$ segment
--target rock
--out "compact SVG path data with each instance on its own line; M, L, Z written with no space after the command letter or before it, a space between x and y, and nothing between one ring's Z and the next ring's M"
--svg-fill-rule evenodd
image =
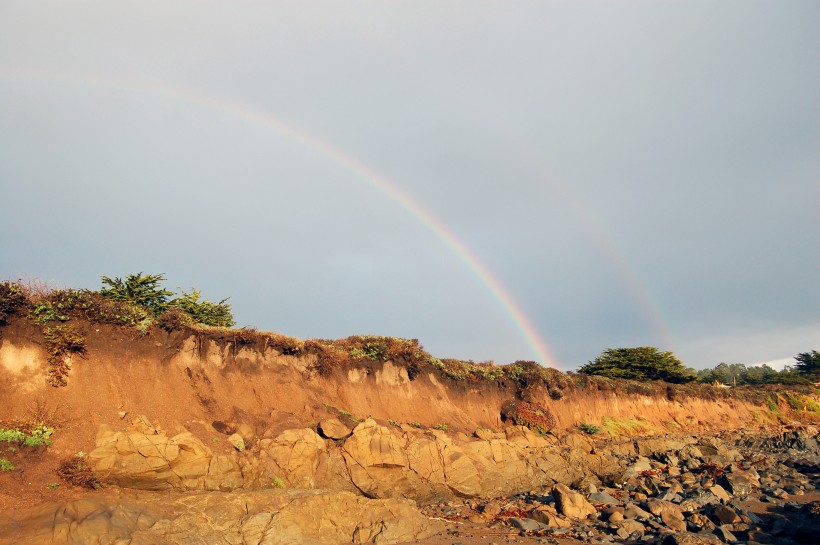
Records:
M620 503L619 501L607 492L596 492L588 495L588 500L594 505L603 505L607 506L616 505Z
M567 528L572 526L571 521L560 517L555 508L550 505L543 505L536 508L530 512L530 518L539 522L551 528Z
M719 526L714 530L714 534L719 537L719 539L725 543L729 543L737 541L737 537L731 532L727 526Z
M636 448L640 456L652 456L660 458L678 452L688 445L695 443L695 439L691 437L653 437L639 439L635 441Z
M502 511L501 505L497 502L491 502L484 505L482 512L486 515L491 516L495 516L501 513Z
M552 488L552 494L556 500L556 507L559 513L571 518L582 519L597 512L594 506L587 501L580 493L573 491L563 484L558 483Z
M742 471L735 466L731 466L735 469L731 472L725 474L722 480L723 484L726 485L733 495L738 496L748 496L754 494L760 487L759 477L754 470Z
M683 532L667 535L662 542L662 545L721 545L722 543L718 537L712 534Z
M741 522L741 518L733 508L723 505L719 505L714 507L710 514L710 518L718 525L732 524Z
M88 499L43 506L0 517L0 544L39 545L43 543L66 544L86 543L147 545L162 543L207 543L336 545L340 543L365 543L394 544L412 542L429 537L442 530L442 525L421 515L412 501L395 499L372 500L347 492L323 493L308 491L254 491L217 494L189 494L181 496L156 495L144 492L121 503L114 499Z
M625 539L634 534L642 535L646 532L645 526L636 520L628 519L620 522L616 523L616 533L621 539Z
M726 490L721 486L722 485L717 484L709 488L709 491L717 497L721 502L728 503L732 499Z
M349 437L352 433L352 429L346 424L336 417L332 417L321 421L318 426L318 431L323 437L336 440L340 440Z
M244 481L238 465L230 458L223 456L215 456L211 450L189 432L185 431L170 438L163 434L146 434L140 431L116 432L102 426L97 436L97 447L87 455L88 464L103 480L125 487L152 490L165 490L173 488L190 489L229 490L242 486Z
M629 519L648 520L652 518L652 514L642 509L634 504L628 504L624 510L624 518Z
M681 504L682 509L686 512L696 512L704 506L707 505L720 504L720 499L715 494L707 490L698 489L689 494L685 500Z
M486 428L477 428L474 433L476 437L485 441L491 441L494 437L494 433L490 430Z
M660 517L665 525L675 531L686 531L686 525L683 514L680 507L670 502L654 499L650 499L647 503L648 510L653 514Z
M585 453L585 454L592 453L594 448L593 442L587 436L577 433L570 433L562 438L561 443L572 449Z
M694 527L698 530L712 531L716 526L707 516L700 513L694 513L688 517L688 521L690 525Z
M238 433L234 433L228 437L227 441L239 452L243 452L246 448L245 441L242 436Z
M621 482L625 482L627 480L639 474L644 471L648 471L652 469L651 463L649 460L644 458L645 459L640 459L627 467L624 471L623 475L621 478Z
M608 507L602 510L601 513L602 518L607 521L613 523L618 522L624 519L624 508L619 506L611 506L613 507Z
M327 463L328 456L325 450L325 443L317 433L310 429L299 429L285 430L273 439L263 439L259 441L259 469L256 479L259 484L271 483L276 478L291 487L302 488L312 488L316 486L317 480L317 473L320 463Z
M512 517L507 520L512 526L524 532L536 531L548 528L546 525L539 522L535 520L527 518L518 518Z

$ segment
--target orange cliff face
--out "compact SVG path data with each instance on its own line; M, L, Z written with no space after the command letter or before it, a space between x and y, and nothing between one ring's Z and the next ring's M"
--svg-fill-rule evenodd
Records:
M671 395L663 388L636 388L634 393L600 390L594 384L581 387L564 375L562 389L512 380L484 380L451 378L433 366L412 369L404 362L361 360L319 374L315 354L287 355L265 343L247 344L205 332L153 330L143 336L131 328L71 321L86 339L86 351L66 357L69 368L65 386L54 387L47 382L49 365L40 327L20 317L0 330L0 387L6 395L0 396L0 414L3 420L25 420L32 405L55 411L76 422L74 434L92 443L99 424L118 426L140 415L171 430L176 424L189 428L191 423L231 422L248 424L260 435L266 431L315 426L318 421L341 410L360 420L368 416L380 421L421 425L471 433L478 428L498 430L512 423L501 420L504 404L521 398L535 403L552 413L557 429L570 429L583 422L601 426L615 434L672 433L749 428L772 423L765 406L727 395Z

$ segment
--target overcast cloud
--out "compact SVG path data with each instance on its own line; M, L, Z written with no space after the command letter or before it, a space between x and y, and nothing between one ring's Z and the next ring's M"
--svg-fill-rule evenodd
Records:
M501 362L543 358L482 279L423 219L332 154L363 164L420 206L470 251L509 293L563 369L574 369L609 347L652 345L674 352L691 367L774 361L820 347L820 62L820 3L815 1L631 2L92 2L0 2L0 278L36 279L65 287L99 288L99 276L164 272L170 289L199 287L209 299L230 298L238 323L306 338L335 338L359 333L419 338L434 355ZM271 125L271 118L306 136L308 142Z

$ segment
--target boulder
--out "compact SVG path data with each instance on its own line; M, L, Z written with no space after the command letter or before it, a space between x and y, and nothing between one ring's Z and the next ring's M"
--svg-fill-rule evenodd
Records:
M578 519L582 519L597 512L594 506L587 501L582 494L572 490L564 484L558 483L552 488L552 494L556 501L556 508L559 513L570 518Z
M530 512L530 518L543 524L551 528L568 528L572 526L572 522L567 519L561 517L553 506L549 505L540 505Z
M321 421L318 426L318 430L321 435L326 438L337 440L345 439L351 435L352 429L346 424L336 417L332 417Z
M722 484L726 486L731 493L736 496L748 496L754 494L760 487L759 475L753 469L747 470L742 470L733 465L732 471L725 474L722 480Z

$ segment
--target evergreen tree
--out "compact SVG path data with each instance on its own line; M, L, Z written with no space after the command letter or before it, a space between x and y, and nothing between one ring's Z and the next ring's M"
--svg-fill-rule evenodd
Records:
M661 380L674 383L683 383L695 380L696 376L691 370L685 367L679 359L670 352L662 352L654 347L637 347L635 348L625 348L607 349L596 359L581 367L579 371L586 374L603 376L611 378L620 378L646 381L653 380Z

